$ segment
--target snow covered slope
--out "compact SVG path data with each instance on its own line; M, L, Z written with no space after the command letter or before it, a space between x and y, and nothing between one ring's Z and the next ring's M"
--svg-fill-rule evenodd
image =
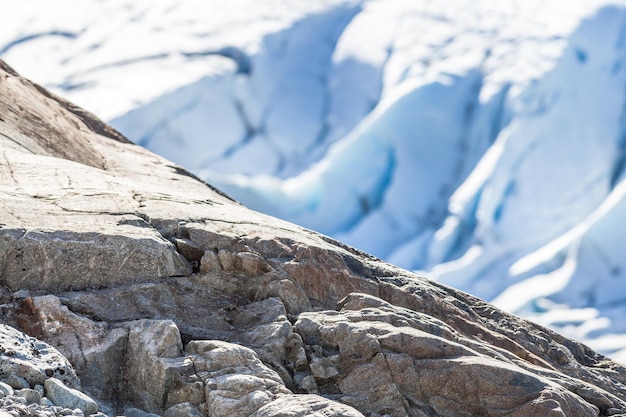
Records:
M582 340L626 362L626 115L626 1L586 0L416 2L412 0L327 0L282 2L277 0L185 1L28 1L0 13L0 56L25 75L102 116L135 141L191 169L251 207L314 228L405 267L450 284Z

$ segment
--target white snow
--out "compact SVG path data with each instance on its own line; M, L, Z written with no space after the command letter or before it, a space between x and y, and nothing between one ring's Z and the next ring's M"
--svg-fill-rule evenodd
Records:
M626 362L626 236L626 135L624 112L626 101L626 0L541 0L417 2L413 0L325 0L284 2L276 0L160 0L58 1L28 0L0 13L0 57L25 75L103 117L135 141L187 167L249 206L318 230L398 264L470 292L583 341Z

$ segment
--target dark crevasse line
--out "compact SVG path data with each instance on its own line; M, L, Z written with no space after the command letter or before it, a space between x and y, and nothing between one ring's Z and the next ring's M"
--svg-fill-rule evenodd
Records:
M350 126L343 126L346 131L342 134L335 131L338 127L332 123L333 99L333 88L330 87L330 81L331 73L338 68L335 66L330 66L323 79L325 92L323 106L323 115L321 128L315 140L308 148L307 153L311 154L313 163L322 159L331 145L349 134L365 118L377 107L382 97L382 83L386 65L392 53L391 46L387 50L387 56L385 62L379 67L373 66L364 62L360 62L352 60L347 62L342 62L336 65L350 66L359 68L352 68L353 73L359 73L367 71L377 73L378 83L378 90L375 98L369 102L369 110L363 114L360 120L352 122Z
M610 190L613 190L616 186L624 177L626 170L626 83L623 89L624 93L622 97L623 101L620 119L621 136L618 139L615 160L609 183ZM613 69L613 73L622 72L626 71L626 66L624 62L626 59L626 21L622 21L622 29L618 37L616 44L617 49L622 51L622 60L615 62Z
M8 43L0 49L0 55L5 54L14 47L19 45L36 39L48 37L59 37L69 39L76 39L84 31L76 32L62 31L56 30L52 30L52 31L36 33L24 36L14 40Z
M450 261L458 258L469 248L473 239L475 229L478 223L477 216L477 212L482 196L483 186L469 205L468 215L462 218L461 231L458 235L456 240L445 257L442 262ZM511 121L510 117L506 116L507 98L511 85L506 83L495 97L495 107L486 143L487 147L482 154L483 155L487 150L496 140L500 133ZM466 176L463 181L467 179L467 177L474 169L480 159L472 162L471 167L466 167Z
M493 144L503 128L507 126L509 120L505 119L508 93L510 85L504 85L499 92L493 95L492 99L485 103L480 103L480 96L484 83L482 73L476 80L472 90L472 94L467 104L465 118L463 122L462 136L459 140L459 153L455 176L449 185L447 202L454 193L468 178L491 145ZM474 232L477 225L477 212L481 198L482 187L465 206L462 213L452 213L449 207L443 208L440 214L430 226L434 231L443 227L445 220L452 216L458 218L459 222L451 242L445 252L441 254L442 258L437 258L437 263L452 261L464 254L474 240ZM426 254L428 250L427 244L424 248L425 253L418 257L427 263L431 262ZM416 265L415 268L428 268L430 265Z
M210 56L220 56L232 59L235 64L235 70L224 75L226 77L236 77L236 82L254 87L254 81L261 82L270 95L255 95L252 87L252 97L242 97L233 89L225 106L233 104L245 134L234 140L216 155L199 155L201 163L195 170L211 169L212 164L228 158L237 159L238 152L259 138L260 132L269 139L267 146L271 147L278 161L273 174L294 170L294 166L303 167L310 154L305 151L301 156L302 161L289 161L289 153L271 139L274 133L267 123L270 113L283 125L288 114L273 114L276 98L286 100L279 94L286 88L290 88L290 74L295 72L309 74L303 81L309 88L319 80L314 77L321 76L326 85L336 44L347 26L361 9L360 5L342 5L301 19L282 31L266 35L262 40L260 51L252 55L232 45L217 49L177 52L185 58L192 60ZM184 117L187 124L196 122L201 125L205 109L196 107L201 105L201 91L208 87L200 83L194 83L184 93L185 87L178 90L185 94L191 94L196 100L180 100L181 94L166 95L116 118L111 122L122 130L137 132L133 136L139 144L150 149L154 147L152 140L167 124L175 131ZM174 110L160 120L150 117L151 109L165 108L168 102L184 101L190 105L176 105ZM303 66L294 58L309 50L315 51L316 66L311 67L314 72L305 73L311 66ZM175 52L167 52L162 54L106 64L104 66L128 65L143 61L165 58ZM214 135L210 126L206 126L204 142L208 149L214 149L210 140L219 140L219 135ZM255 116L251 107L259 106L260 118ZM298 138L299 131L288 132L295 142ZM323 110L323 119L328 119L328 103ZM200 138L193 136L189 142L200 143ZM235 167L231 170L245 171L247 166ZM307 36L308 32L324 34L322 36ZM320 128L319 140L323 140L324 128ZM289 95L286 99L288 106L294 98ZM211 106L206 106L206 113L211 113ZM326 64L318 64L320 57ZM176 162L186 165L184 161L180 160ZM190 114L195 107L195 114Z
M583 88L578 95L566 95L568 89L577 88L561 75L567 73L572 71L582 79L590 76L589 69L585 69L603 59L613 64L613 70L610 65L602 65L602 75L613 77L620 81L614 84L618 107L612 109L619 117L610 120L612 125L614 119L618 123L613 126L609 136L603 138L603 142L598 138L591 138L580 133L581 143L590 143L593 139L611 146L610 153L605 153L608 158L604 159L605 169L595 182L596 190L601 189L608 194L610 190L606 190L604 184L612 189L618 185L624 178L626 167L626 102L624 98L624 92L626 88L622 80L624 72L623 61L625 54L624 42L626 33L623 14L617 22L612 22L618 24L617 28L620 33L620 39L614 49L611 41L616 38L606 36L609 47L604 50L605 55L596 50L596 55L590 53L584 61L580 60L580 44L584 45L591 40L589 25L594 24L598 25L592 33L603 33L597 28L608 26L599 18L595 18L588 23L582 25L570 36L569 45L555 64L553 69L531 83L523 93L517 97L517 102L511 106L522 103L522 107L513 108L514 113L506 115L506 118L516 117L522 126L529 126L541 119L562 122L563 109L567 109L583 94L589 94ZM549 147L544 148L545 141L540 139L548 137L547 133L555 134L544 128L540 133L528 134L533 130L517 128L515 139L518 146L510 146L506 163L507 168L495 171L495 176L499 176L500 182L491 213L481 213L487 215L482 219L471 218L472 222L483 221L490 229L482 235L487 236L495 230L502 229L502 221L507 225L511 224L511 219L515 217L513 221L522 222L528 221L519 216L519 207L516 207L521 198L515 198L516 190L526 186L528 191L528 184L534 185L533 190L544 187L542 181L548 183L552 178L546 177L533 182L521 176L525 171L523 169L539 159L531 154L543 153L549 156L539 161L548 166L558 159L546 152L555 150ZM553 255L551 259L542 261L528 270L514 273L507 271L509 266L526 255L533 253L558 238L584 220L594 208L587 206L587 211L576 212L577 219L566 218L570 212L568 207L564 204L564 220L558 224L553 221L545 223L544 229L537 228L539 233L531 234L523 226L519 229L532 236L535 240L521 238L515 242L514 248L511 252L514 258L509 260L503 255L497 255L496 262L501 265L498 271L493 273L487 273L483 268L479 273L474 270L475 266L471 265L463 270L458 268L451 277L461 277L463 272L477 280L478 284L468 287L460 287L466 291L472 292L478 291L478 295L490 299L489 292L484 292L491 279L496 283L496 277L501 282L506 279L506 285L511 285L525 280L531 277L552 272L562 268L567 258L576 258L578 263L581 259L574 253L568 255L566 248ZM581 174L579 183L569 182L575 187L584 187L593 188L586 181L594 180L591 176L583 177ZM468 208L472 205L477 208L476 201L468 201L463 209L462 220L469 223ZM455 232L455 239L460 235L472 232L459 226ZM470 243L480 243L481 235L466 237ZM587 199L595 197L591 192L586 194L581 194L581 198ZM578 169L584 172L588 172L588 166L578 164ZM609 9L603 16L615 16L615 10ZM568 133L565 133L563 142L565 146ZM497 253L497 249L493 247L487 250ZM476 198L480 196L480 190L472 197ZM600 279L596 274L589 279ZM558 300L564 303L572 303L563 299ZM597 97L591 95L587 102ZM566 293L565 289L554 294ZM556 73L558 83L554 87ZM510 153L511 148L516 150L515 154ZM572 121L572 126L577 126L576 121ZM597 78L597 72L590 74ZM603 103L601 97L597 103ZM481 266L480 261L474 265ZM480 198L488 199L489 195ZM589 273L589 265L587 271L581 273ZM534 225L529 221L529 227ZM490 258L483 256L482 260ZM495 199L493 193L490 198ZM599 205L603 200L598 200ZM590 84L595 80L589 80ZM559 225L554 228L553 224ZM583 270L582 265L579 270Z
M246 132L242 138L228 147L220 154L209 158L203 161L198 165L202 166L210 166L213 164L229 158L250 143L258 132L254 127L247 115L240 100L234 97L234 106L237 113Z
M236 47L228 46L216 50L188 51L174 51L164 52L156 54L139 56L126 59L109 62L94 66L84 70L75 72L72 76L73 78L87 75L94 72L119 67L128 66L145 62L162 60L169 58L174 55L181 55L186 58L193 59L211 56L221 56L227 58L232 59L236 65L236 73L246 75L250 73L251 69L250 57L243 51ZM67 91L83 87L82 83L75 83L68 82L58 84L57 87Z
M331 120L332 104L332 98L333 90L330 86L330 82L331 72L336 68L329 64L327 73L323 77L324 92L323 111L322 125L318 135L314 142L309 146L308 152L314 154L314 161L320 160L326 152L330 145L343 137L330 138L330 144L328 136L332 133L334 127ZM387 50L387 56L384 62L380 68L375 67L363 62L352 61L339 63L338 65L356 65L378 73L378 87L377 97L371 102L369 112L366 113L361 120L374 110L380 101L382 93L382 81L385 67L392 53L392 49L390 46ZM341 37L350 23L356 15L344 26L341 33L336 39L333 48L333 54ZM350 127L350 131L356 127L358 123Z
M211 50L188 52L182 52L181 55L188 58L204 57L214 55L216 55L232 59L236 65L236 74L249 75L252 71L252 65L250 56L246 52L239 48L232 46L227 46L216 50Z
M307 74L312 69L306 66L299 68L302 64L300 60L293 60L303 50L310 50L322 53L316 56L316 62L322 69L320 74L309 74L305 83L309 84L317 78L323 90L321 108L321 115L318 132L303 154L312 159L303 165L307 166L322 158L327 149L326 140L331 128L329 121L331 109L332 93L330 86L330 77L333 69L332 58L341 37L354 18L362 11L362 4L343 5L318 14L311 15L297 21L287 29L264 36L260 52L251 58L251 71L246 74L253 83L258 74L268 70L266 62L280 62L284 65L277 66L271 75L273 86L262 111L262 116L255 130L264 132L271 140L273 132L268 126L268 119L276 107L273 98L284 86L280 78L290 78L291 73ZM278 149L280 162L273 175L286 178L293 169L294 161L287 161L285 154ZM313 29L324 34L319 37L302 36ZM302 169L304 160L294 162ZM241 106L244 113L247 107Z
M171 121L195 108L202 99L198 96L194 96L181 106L175 109L166 117L162 119L156 124L152 126L149 130L136 140L137 144L144 147L149 148L150 141L155 134L169 125ZM115 120L110 123L114 124Z
M624 175L626 172L626 126L621 127L623 130L621 138L619 139L615 161L612 172L610 177L609 186L610 190L612 190L624 179Z
M396 168L398 163L396 153L392 146L386 150L385 157L386 162L385 164L386 168L379 176L375 186L367 193L362 193L356 197L360 211L355 213L352 219L345 222L339 233L344 233L349 232L359 225L365 218L369 214L377 210L384 209L383 204L385 195L387 191L391 186Z

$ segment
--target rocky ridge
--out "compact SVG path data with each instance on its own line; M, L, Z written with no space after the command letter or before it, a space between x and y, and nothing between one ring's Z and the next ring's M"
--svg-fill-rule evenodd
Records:
M13 415L61 415L69 412L51 392L66 386L74 398L91 399L98 403L73 407L77 415L99 412L144 417L150 413L171 417L190 416L626 416L626 368L576 342L544 328L501 311L479 299L395 267L324 236L247 209L175 165L135 145L91 115L26 80L0 60L0 320L31 336L6 328L11 342L3 340L0 355L0 379L15 389L37 391L37 405L8 397L0 409ZM55 353L56 368L31 356L10 355L6 347L10 343ZM36 369L32 376L22 369ZM12 358L21 359L16 369Z

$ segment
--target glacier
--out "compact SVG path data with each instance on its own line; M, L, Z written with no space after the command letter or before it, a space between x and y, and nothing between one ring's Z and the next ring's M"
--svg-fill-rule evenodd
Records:
M626 362L626 192L626 1L588 0L415 2L407 0L324 0L291 2L289 7L277 0L232 0L226 4L195 0L81 2L30 0L1 14L0 55L19 72L101 116L134 141L182 165L250 207L315 229L394 263L466 291L582 341L622 362Z

